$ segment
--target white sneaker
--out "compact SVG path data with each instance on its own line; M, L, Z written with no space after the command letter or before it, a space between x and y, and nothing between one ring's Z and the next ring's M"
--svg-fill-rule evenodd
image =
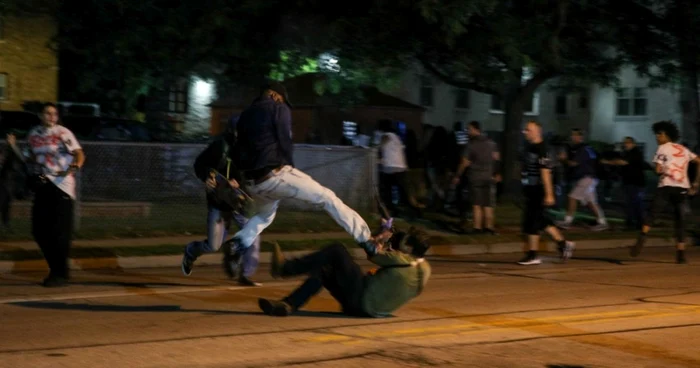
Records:
M556 227L566 230L570 229L571 225L571 223L570 222L562 221L558 221L556 222L555 223Z
M561 260L565 262L566 261L571 258L575 249L575 243L567 240L561 252Z
M595 232L607 230L610 227L606 224L603 224L599 223L591 227L590 228L591 231L595 231Z
M531 256L527 255L519 261L517 263L521 265L538 265L542 263L540 258L537 256Z

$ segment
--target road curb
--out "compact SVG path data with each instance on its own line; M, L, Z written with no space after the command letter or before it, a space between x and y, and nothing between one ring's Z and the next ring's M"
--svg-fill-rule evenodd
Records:
M168 255L166 256L113 257L105 258L88 258L70 259L70 269L79 270L112 269L153 268L179 268L182 260L182 255ZM487 254L498 254L519 253L523 251L523 243L503 243L487 245L480 244L460 245L437 245L432 247L427 255L442 257ZM27 260L25 261L0 261L0 273L9 273L25 271L43 271L48 269L44 260ZM616 240L593 240L576 242L576 250L582 250L611 249L628 247L634 243L635 239L618 239ZM197 261L197 265L221 265L221 253L203 255ZM659 238L652 238L647 241L646 247L667 247L672 245L668 240ZM350 249L351 254L357 259L367 259L363 249ZM271 252L262 252L260 256L260 263L269 263L271 258ZM312 251L293 251L284 253L288 258L307 254ZM541 247L553 251L552 242Z

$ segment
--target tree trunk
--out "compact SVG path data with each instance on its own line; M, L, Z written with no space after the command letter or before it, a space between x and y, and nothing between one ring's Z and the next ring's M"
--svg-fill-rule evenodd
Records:
M507 92L504 97L504 107L505 111L504 120L504 136L501 149L503 162L503 169L502 173L504 194L510 195L516 193L519 187L520 177L520 167L519 152L523 138L522 133L522 123L524 112L524 108L527 95L522 89L518 88Z
M683 122L682 127L684 140L691 144L691 150L695 145L700 144L700 107L697 70L685 70L682 80L681 93L682 118Z

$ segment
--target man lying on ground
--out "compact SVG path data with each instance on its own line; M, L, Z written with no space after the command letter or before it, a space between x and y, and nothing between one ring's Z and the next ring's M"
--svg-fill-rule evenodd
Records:
M384 246L379 245L373 249L366 249L368 260L380 267L365 274L343 245L339 243L331 244L320 250L300 258L285 260L279 246L275 243L271 269L271 275L276 278L286 278L305 274L309 276L304 283L282 300L274 301L260 298L257 303L265 314L275 316L288 316L302 307L324 287L340 304L344 314L359 317L386 317L421 293L431 274L431 267L424 258L429 246L426 242L427 234L413 227L407 232L396 232Z

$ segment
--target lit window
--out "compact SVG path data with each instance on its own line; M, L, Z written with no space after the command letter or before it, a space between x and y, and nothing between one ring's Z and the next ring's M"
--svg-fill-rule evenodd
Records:
M187 102L188 84L186 79L182 79L172 85L169 91L168 106L168 111L174 113L187 113Z

